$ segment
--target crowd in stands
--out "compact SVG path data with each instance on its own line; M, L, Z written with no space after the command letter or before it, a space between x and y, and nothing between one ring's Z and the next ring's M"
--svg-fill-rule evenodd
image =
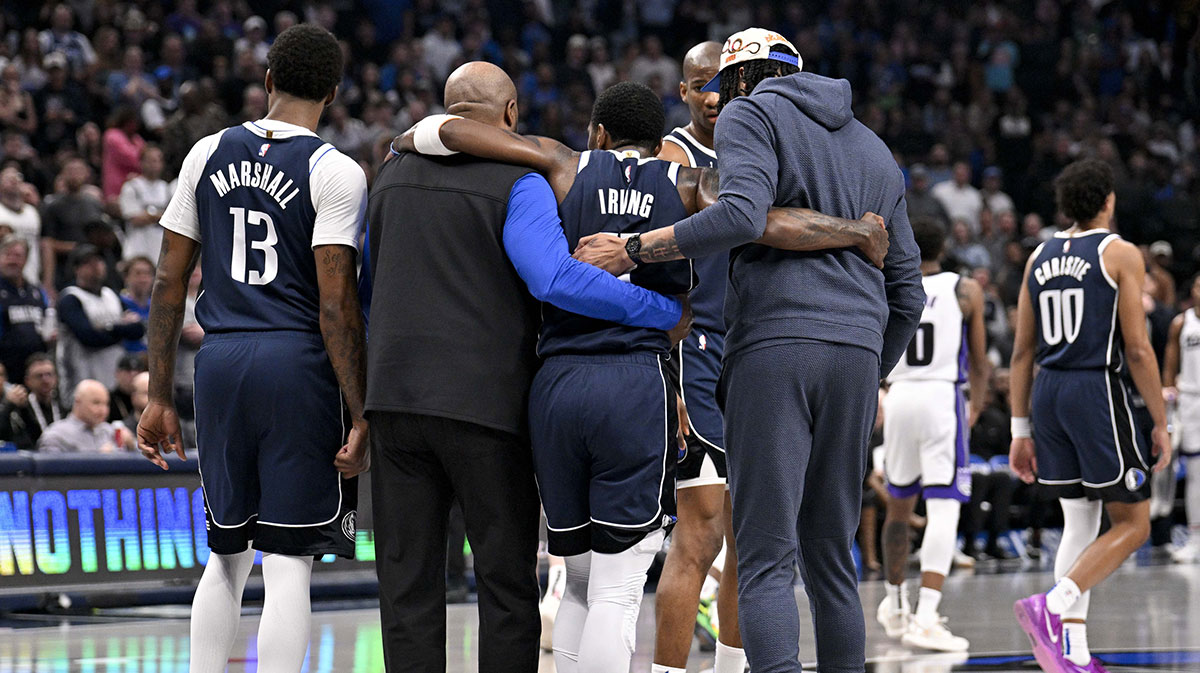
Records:
M856 116L888 142L908 181L908 214L938 218L951 236L946 267L973 276L984 289L993 381L991 399L970 440L981 462L1008 452L1007 373L1015 305L1025 261L1037 244L1068 223L1055 212L1051 180L1067 163L1089 154L1112 164L1118 178L1116 222L1122 235L1143 247L1149 272L1144 304L1160 358L1170 318L1185 307L1187 287L1200 257L1200 41L1196 11L1185 4L1128 0L994 0L986 2L843 0L815 3L732 0L179 0L73 0L61 3L5 3L0 13L0 359L7 374L0 414L0 440L28 450L120 450L144 401L144 327L162 231L157 226L184 156L197 140L226 126L264 117L268 102L263 85L267 51L274 35L301 20L320 24L342 38L345 77L318 133L374 174L393 135L440 108L443 80L461 62L484 59L501 65L518 85L522 132L551 136L582 150L594 96L612 83L633 78L661 93L670 128L688 121L678 90L681 56L688 47L755 24L780 31L800 49L804 70L850 80ZM997 529L1017 486L980 468L975 492L983 495L964 520L976 530ZM190 408L191 359L204 334L188 311L176 381L181 411ZM199 272L191 284L190 308L199 289Z

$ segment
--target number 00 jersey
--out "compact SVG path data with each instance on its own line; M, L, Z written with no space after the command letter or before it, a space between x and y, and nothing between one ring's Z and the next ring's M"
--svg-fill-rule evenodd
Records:
M1034 315L1037 340L1035 359L1040 366L1059 370L1096 369L1121 370L1123 363L1123 342L1117 318L1118 287L1104 268L1102 257L1105 248L1120 237L1103 228L1076 234L1058 233L1035 251L1027 283Z
M961 279L957 273L946 272L922 277L926 300L920 324L904 356L888 377L889 382L916 380L928 381L932 380L960 383L966 380L966 328L962 311L957 296L957 288Z
M311 248L332 243L356 247L366 202L366 180L361 167L306 128L272 120L261 120L226 129L199 141L184 159L177 189L161 220L162 227L202 243L203 292L197 302L196 317L206 333L276 330L319 332L319 302L316 261Z

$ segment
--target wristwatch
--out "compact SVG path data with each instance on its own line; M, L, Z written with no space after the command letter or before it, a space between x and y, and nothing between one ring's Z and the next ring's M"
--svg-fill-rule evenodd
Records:
M626 239L625 246L625 250L632 262L636 265L641 265L640 253L641 247L640 233L634 233Z

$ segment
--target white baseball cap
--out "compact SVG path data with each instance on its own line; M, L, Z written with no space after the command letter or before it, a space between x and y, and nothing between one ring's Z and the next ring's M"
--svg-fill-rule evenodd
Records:
M749 61L769 59L776 60L802 68L802 61L799 56L780 52L771 52L771 46L782 44L798 55L797 49L779 33L756 27L743 30L730 36L723 45L720 58L720 67L717 75L701 89L706 92L719 92L720 71L728 67Z

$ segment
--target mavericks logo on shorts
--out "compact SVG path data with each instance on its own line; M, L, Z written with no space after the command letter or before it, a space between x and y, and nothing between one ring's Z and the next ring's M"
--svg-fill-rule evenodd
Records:
M344 535L351 541L355 541L356 527L356 511L351 509L343 518L341 522L341 528Z
M1131 492L1139 490L1146 482L1146 474L1143 470L1136 468L1131 468L1126 472L1124 480L1126 488Z

